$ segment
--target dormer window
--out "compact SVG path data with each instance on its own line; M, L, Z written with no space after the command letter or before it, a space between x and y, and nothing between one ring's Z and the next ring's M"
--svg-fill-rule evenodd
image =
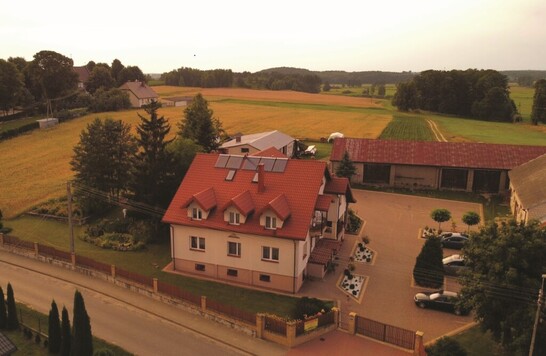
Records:
M274 230L277 229L277 218L275 217L270 216L266 216L265 223L265 228L268 229Z
M202 210L200 208L196 207L195 206L192 210L192 219L197 220L202 220Z
M229 224L234 225L239 225L240 223L240 215L238 212L234 212L232 210L229 214Z

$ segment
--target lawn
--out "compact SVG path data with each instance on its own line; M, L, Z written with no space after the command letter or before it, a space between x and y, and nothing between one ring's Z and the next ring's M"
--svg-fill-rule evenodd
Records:
M437 141L428 123L424 117L416 115L403 114L399 113L395 113L393 119L383 131L379 137L380 139L403 140L432 141Z
M252 312L266 312L288 317L292 312L297 299L293 297L231 286L225 284L166 273L160 270L170 262L170 247L169 243L155 244L148 244L146 250L131 252L118 252L111 250L103 249L82 241L76 237L83 231L83 227L75 227L75 254L91 258L104 263L115 265L129 271L136 272L149 277L155 277L162 281L178 286L197 295L204 295L212 299ZM61 250L69 251L70 245L68 225L50 220L46 220L34 217L23 216L16 219L4 221L6 226L13 228L12 234L23 239L54 247Z
M460 343L467 353L468 356L496 355L497 356L508 356L509 354L503 351L502 347L493 340L491 334L488 332L483 332L478 325L452 337Z
M0 133L10 130L18 128L26 125L30 123L36 123L36 127L38 127L38 123L35 121L39 118L37 117L28 117L30 118L25 118L3 122L0 122Z
M514 102L524 121L529 123L531 115L533 100L535 89L532 87L510 86L510 97Z

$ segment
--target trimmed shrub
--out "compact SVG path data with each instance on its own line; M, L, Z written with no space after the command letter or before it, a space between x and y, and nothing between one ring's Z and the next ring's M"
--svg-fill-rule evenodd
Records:
M293 318L296 319L301 320L305 319L305 316L313 316L320 312L328 312L331 308L327 304L327 303L321 300L315 298L301 297L296 304L295 309L293 313Z

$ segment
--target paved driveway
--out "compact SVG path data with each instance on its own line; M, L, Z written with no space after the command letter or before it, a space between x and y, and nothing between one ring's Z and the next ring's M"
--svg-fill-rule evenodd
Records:
M412 272L416 259L425 240L418 238L418 230L425 226L436 226L429 213L435 208L445 208L450 211L459 231L467 229L461 221L462 215L468 211L482 212L479 204L360 190L353 191L358 202L352 205L352 209L367 222L362 234L370 237L369 247L377 252L373 265L358 263L355 273L368 276L367 286L360 304L347 296L336 286L339 276L347 265L352 248L359 238L354 236L347 236L340 253L339 266L334 274L328 274L323 281L311 281L305 284L299 294L310 295L337 300L342 310L342 325L349 312L353 311L363 316L392 325L416 331L423 331L426 342L466 326L473 321L471 316L464 317L438 311L417 308L412 300L415 293L425 289L412 286ZM455 279L449 278L445 289L457 291L459 287ZM451 229L451 222L447 222L442 225L443 230ZM454 250L444 250L444 256L459 252Z

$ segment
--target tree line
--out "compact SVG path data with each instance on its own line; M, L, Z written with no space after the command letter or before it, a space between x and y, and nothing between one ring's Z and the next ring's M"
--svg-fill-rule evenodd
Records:
M475 118L490 121L502 121L511 122L517 120L517 112L515 104L509 97L508 80L506 76L494 70L483 70L469 69L464 71L458 70L444 71L430 70L422 72L410 81L398 84L396 93L393 99L393 104L401 111L417 110L416 109Z
M187 67L182 67L180 68L161 75L160 79L164 81L166 85L210 88L217 87L231 87L233 84L233 72L228 69L201 70Z

